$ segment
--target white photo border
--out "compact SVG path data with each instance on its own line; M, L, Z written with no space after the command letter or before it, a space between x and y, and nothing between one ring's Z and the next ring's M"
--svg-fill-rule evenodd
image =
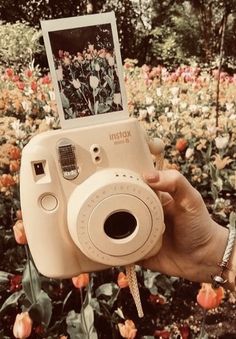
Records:
M129 117L124 79L123 68L121 56L115 16L114 12L107 12L105 13L93 14L81 16L46 20L41 21L41 25L45 47L50 71L55 92L56 102L60 120L60 124L63 129L69 129L93 125L101 123L116 121L128 118ZM49 34L50 32L73 29L92 26L97 26L110 23L114 47L114 52L116 60L117 72L121 95L122 109L118 111L87 116L75 118L65 119L65 113L62 104L54 60Z

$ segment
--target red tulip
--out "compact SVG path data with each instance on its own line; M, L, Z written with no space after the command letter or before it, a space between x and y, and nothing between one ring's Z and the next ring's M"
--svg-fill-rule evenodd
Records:
M23 82L22 81L18 81L17 84L18 89L22 90L23 91L25 86Z
M9 77L12 77L14 74L14 70L12 68L8 68L5 70L5 74Z

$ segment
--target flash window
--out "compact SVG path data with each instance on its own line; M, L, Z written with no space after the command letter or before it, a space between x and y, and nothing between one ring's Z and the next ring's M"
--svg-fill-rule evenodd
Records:
M44 169L43 163L41 162L36 162L38 163L34 163L34 169L36 176L45 174Z

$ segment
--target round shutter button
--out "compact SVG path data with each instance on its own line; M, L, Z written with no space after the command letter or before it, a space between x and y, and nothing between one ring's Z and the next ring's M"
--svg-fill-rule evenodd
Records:
M44 210L48 211L52 211L56 209L58 205L58 201L56 197L55 196L51 194L46 194L48 195L44 195L41 199L41 205Z

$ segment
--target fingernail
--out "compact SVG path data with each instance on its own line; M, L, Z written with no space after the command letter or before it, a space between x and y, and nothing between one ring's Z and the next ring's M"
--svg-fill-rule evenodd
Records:
M159 181L159 173L156 171L154 172L145 173L143 176L145 181L147 181L149 183L153 183Z

